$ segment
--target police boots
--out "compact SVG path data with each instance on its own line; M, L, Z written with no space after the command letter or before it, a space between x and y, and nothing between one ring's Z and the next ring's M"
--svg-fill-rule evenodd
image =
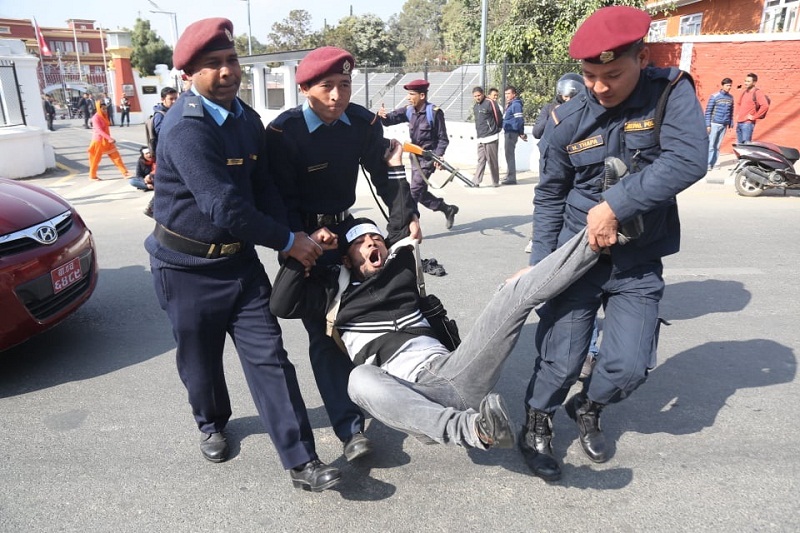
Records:
M599 423L600 413L604 405L590 401L582 391L570 398L565 405L566 412L577 424L580 434L579 440L584 451L591 460L598 463L602 463L608 460L606 440Z
M456 206L447 204L443 201L438 210L444 213L446 220L446 228L451 229L454 223L454 219L455 215L459 212L459 208Z
M551 443L553 437L551 416L543 412L532 409L526 405L526 423L520 434L519 446L526 463L535 475L547 481L555 481L561 478L561 468L559 462L553 455Z

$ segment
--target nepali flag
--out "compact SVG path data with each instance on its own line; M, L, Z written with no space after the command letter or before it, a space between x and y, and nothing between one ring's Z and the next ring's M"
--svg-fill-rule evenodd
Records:
M33 20L33 26L40 50L40 54L43 56L53 56L49 48L46 43L38 25L35 18Z

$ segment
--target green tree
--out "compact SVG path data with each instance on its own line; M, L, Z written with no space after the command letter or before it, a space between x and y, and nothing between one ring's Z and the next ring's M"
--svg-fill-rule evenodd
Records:
M243 34L235 37L234 45L237 53L240 57L249 55L249 46L251 41L252 44L252 54L255 55L267 53L267 46L259 42L256 37L252 36L249 43L247 34Z
M399 47L405 54L407 63L421 63L426 59L431 60L442 56L444 49L444 42L441 29L442 23L442 11L448 0L407 0L404 4L400 15L393 15L389 22L390 33L399 41Z
M267 47L269 51L288 51L309 48L313 46L314 35L311 30L311 22L312 18L310 12L300 9L295 10L291 10L288 15L283 21L277 22L272 25L272 31L269 33Z
M442 11L441 28L445 57L451 64L474 63L478 61L480 53L481 5L481 0L448 0Z
M153 75L157 64L166 64L171 70L172 66L172 50L155 31L151 30L150 21L137 18L134 25L131 35L132 46L131 65L143 76L148 76Z
M377 16L369 14L358 16L349 16L340 20L339 25L327 31L324 36L325 44L344 48L351 52L359 65L384 65L403 61L404 57L402 53L398 48L398 43L388 30L386 24Z

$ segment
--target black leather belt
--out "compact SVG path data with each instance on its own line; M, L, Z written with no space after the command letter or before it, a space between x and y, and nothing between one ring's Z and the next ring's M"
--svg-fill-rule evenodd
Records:
M343 212L335 214L321 214L307 213L303 214L303 223L305 228L309 230L314 230L323 227L331 227L342 222L350 216L349 210L344 210Z
M210 244L194 240L180 235L166 228L160 224L156 224L153 234L160 244L172 250L189 255L211 259L233 255L241 251L242 247L242 242L226 243L216 243Z

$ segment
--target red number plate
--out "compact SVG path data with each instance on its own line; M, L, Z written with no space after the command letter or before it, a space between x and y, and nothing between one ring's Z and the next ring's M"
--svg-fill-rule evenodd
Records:
M51 278L54 294L57 294L77 282L82 278L82 274L80 262L80 258L76 258L56 268L51 271Z

